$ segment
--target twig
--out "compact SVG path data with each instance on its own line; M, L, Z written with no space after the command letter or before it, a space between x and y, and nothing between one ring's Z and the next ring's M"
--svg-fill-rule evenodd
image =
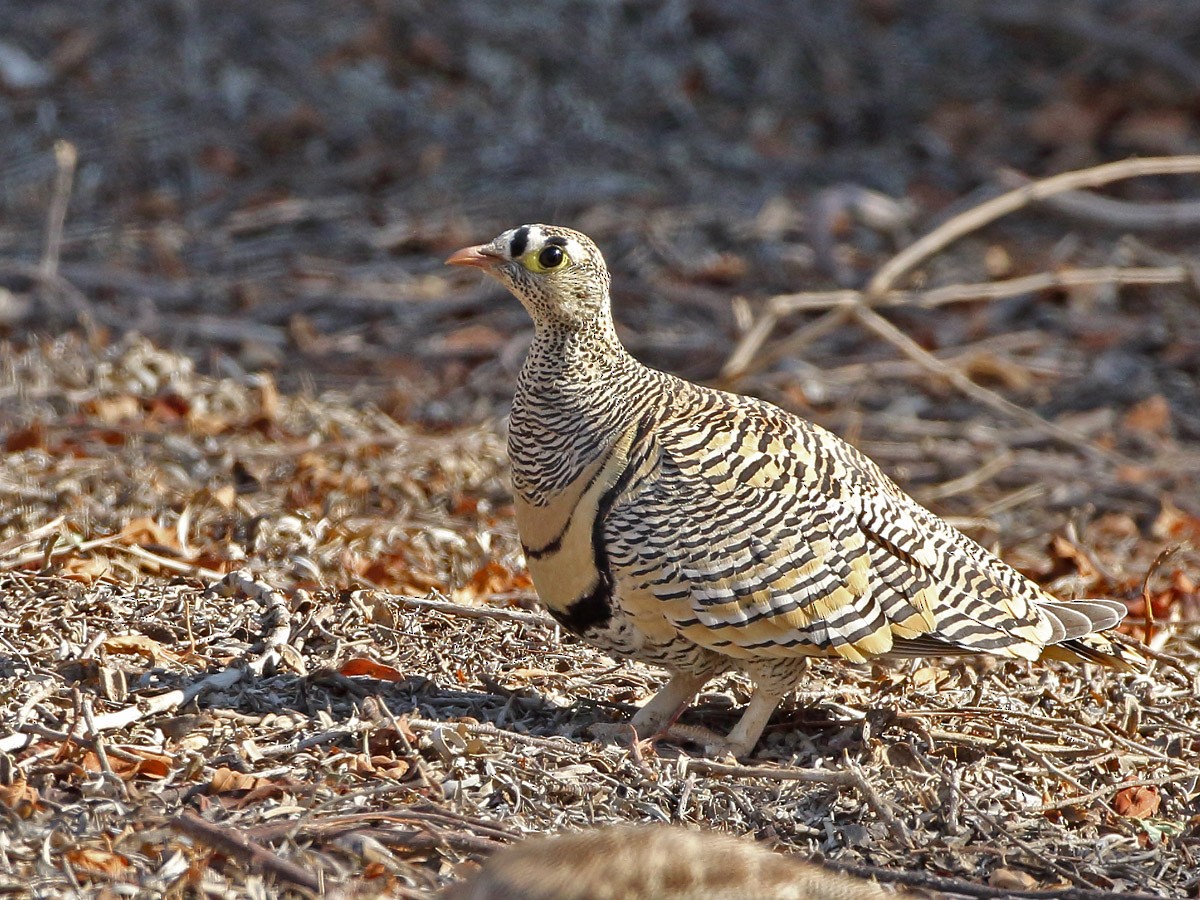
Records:
M1090 883L1079 874L1058 863L1046 853L1038 851L1012 831L1008 831L1007 838L1026 854L1029 859L1046 866L1058 876L1067 880L1085 890L1090 889ZM1003 834L1007 830L994 817L986 812L968 796L964 794L963 799L975 814L992 826L996 833Z
M911 848L915 847L911 833L905 824L895 817L887 803L870 782L860 767L850 759L849 751L843 751L843 764L852 777L855 788L875 813L884 823L895 838L904 846Z
M78 155L75 146L67 140L57 140L54 145L56 171L50 204L48 209L44 244L40 267L43 278L49 281L57 279L65 219L71 194L72 186Z
M772 296L766 303L767 308L777 319L788 314L855 306L862 303L874 308L909 307L928 309L959 303L992 300L1049 290L1100 285L1187 284L1193 275L1185 265L1126 267L1109 266L1045 272L988 282L952 284L926 290L894 290L878 296L868 297L862 291L846 290L831 292L802 292Z
M84 723L86 727L86 735L91 741L96 754L103 778L112 785L122 799L128 799L128 791L124 782L114 771L109 760L104 740L100 732L97 728L93 712L91 698L79 694L78 699Z
M759 778L778 781L791 781L847 787L857 787L857 781L852 773L842 770L804 769L795 767L747 766L723 763L705 759L688 759L684 767L686 772L741 778Z
M790 767L747 766L726 764L704 759L690 759L686 761L683 774L694 773L741 778L759 778L778 781L789 781L852 788L859 792L867 804L903 844L912 847L912 840L907 828L894 816L882 798L862 773L845 755L846 768L839 770L805 769Z
M975 490L978 486L1012 465L1015 457L1011 450L1004 450L973 470L959 477L942 483L922 492L920 498L923 503L947 498Z
M488 723L443 722L409 718L404 721L415 731L435 731L441 729L464 731L469 734L490 736L509 740L515 743L563 750L578 747L577 743L565 738L547 738L534 735L528 735L502 729Z
M1180 544L1167 546L1159 552L1149 566L1143 579L1141 591L1141 596L1144 606L1144 625L1146 633L1145 644L1151 643L1154 637L1155 621L1152 598L1150 591L1150 581L1155 572L1172 556L1184 546Z
M923 872L901 871L863 864L848 863L827 859L820 862L823 867L836 871L881 882L920 888L950 895L958 895L975 898L998 898L1017 897L1032 900L1162 900L1160 895L1074 887L1056 890L1018 889L1007 887L994 887L958 879L934 875Z
M322 819L261 825L250 829L249 835L269 843L277 839L306 835L334 836L338 834L361 829L364 824L379 822L422 825L422 817L403 811L374 811L328 817ZM383 829L371 829L373 835L383 843L397 844L414 849L439 849L446 846L470 852L490 853L505 845L505 841L511 841L516 837L505 833L503 841L488 837L426 828L421 831L394 831Z
M112 544L114 549L143 561L150 562L170 571L199 578L218 581L226 577L225 574L212 569L155 554L138 545L132 545ZM120 535L114 537L119 540Z
M384 600L419 609L427 609L447 614L470 618L491 619L501 621L509 621L549 628L555 628L555 623L550 617L534 613L485 607L468 606L447 600L437 600L399 595L373 589L352 591L351 599L355 601L368 600Z
M1200 172L1200 156L1179 156L1131 159L1061 174L1037 181L1005 193L952 218L922 237L888 261L871 279L866 289L867 297L877 297L887 293L899 280L928 258L964 236L1026 206L1068 191L1100 186L1121 180L1154 175L1189 174Z
M185 811L170 822L178 830L240 862L253 872L270 875L279 881L315 894L320 893L323 886L321 878L308 869L281 857L253 841L239 830L210 823L192 811Z
M781 357L794 354L808 344L845 323L850 313L849 308L838 306L794 333L782 344L760 357L756 355L778 321L778 317L768 309L759 321L743 336L723 367L719 377L723 380L732 379L758 371Z
M263 651L247 665L247 670L260 678L265 670L277 664L281 657L279 649L289 643L291 632L290 609L282 592L239 571L228 574L218 589L226 588L238 591L267 605L266 621L274 627L265 637Z
M245 660L243 664L231 666L187 686L148 698L142 699L127 707L95 717L93 724L95 733L123 728L138 721L161 714L185 705L196 697L210 690L224 690L236 684L250 673L261 674L270 659L277 658L277 642L283 628L278 621L280 608L272 590L268 589L261 593L249 593L254 599L267 600L268 606L265 623L271 630L264 638L265 645L262 652ZM36 735L19 732L0 738L0 752L11 752L28 746L36 740ZM233 584L258 585L252 580L238 575Z
M0 570L18 569L33 563L44 563L49 559L54 559L63 556L85 552L100 547L111 546L123 538L119 533L76 543L66 543L56 544L48 549L44 548L35 551L31 551L14 558L7 559L0 562Z
M1195 771L1185 772L1159 776L1155 778L1123 781L1117 784L1108 785L1086 793L1065 798L1061 800L1044 803L1041 809L1042 813L1068 806L1081 806L1112 795L1127 787L1148 786L1160 786L1166 783L1195 779L1197 775Z
M1133 461L1123 455L1099 446L1083 435L1043 418L1035 413L1008 400L997 393L976 383L959 370L947 364L927 351L887 320L865 305L854 309L854 316L861 323L932 373L944 378L965 394L991 408L1076 448L1088 456L1110 462L1133 465Z
M1152 232L1195 229L1200 227L1200 200L1191 200L1160 202L1131 202L1108 197L1085 191L1070 191L1045 200L1040 204L1066 217L1092 224L1128 231ZM1012 170L1000 173L1000 180L1006 187L1019 187L1030 183L1032 179Z

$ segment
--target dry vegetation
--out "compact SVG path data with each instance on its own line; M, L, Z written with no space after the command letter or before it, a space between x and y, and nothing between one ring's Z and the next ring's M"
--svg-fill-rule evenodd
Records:
M1195 896L1200 880L1200 338L1196 235L1198 123L1200 14L1181 5L1081 1L1054 15L1031 3L983 13L960 3L756 4L757 13L732 22L719 4L574 4L572 41L530 41L558 9L535 1L482 21L478 4L447 2L432 20L402 0L339 5L283 0L255 12L241 5L0 3L0 81L8 116L0 140L0 778L0 891L37 894L260 896L281 890L424 897L519 835L606 822L669 821L751 835L846 871L961 896ZM632 350L659 365L767 397L847 435L931 506L1055 592L1127 599L1129 633L1151 645L1151 671L1129 675L1063 666L927 661L893 668L818 665L742 767L695 758L686 725L728 725L748 695L744 680L716 681L672 743L591 742L589 726L622 721L660 682L659 672L614 662L562 635L535 607L509 509L501 421L529 329L516 303L438 266L446 252L529 218L584 227L608 250L617 278L617 314ZM1181 155L1003 194L1030 173L1082 168L1130 153ZM923 232L945 237L893 255Z

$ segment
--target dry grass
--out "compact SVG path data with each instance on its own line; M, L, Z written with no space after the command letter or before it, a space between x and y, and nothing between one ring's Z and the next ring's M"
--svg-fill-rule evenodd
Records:
M996 884L1023 872L1030 885L1178 894L1194 889L1200 709L1197 678L1177 665L1132 676L1058 666L920 663L901 670L816 664L798 699L777 716L750 767L725 767L691 757L686 744L636 747L589 742L589 725L622 721L659 683L657 672L612 661L562 635L542 615L517 609L530 595L516 562L497 437L488 428L427 435L337 397L278 396L264 379L198 377L185 359L135 339L103 349L64 339L10 355L5 410L17 422L0 475L6 506L0 627L5 839L0 858L6 889L44 894L85 889L256 893L264 880L302 890L339 885L357 894L421 895L452 879L462 866L521 834L621 821L679 822L752 834L835 865ZM733 678L716 684L685 722L726 727L747 696L747 684ZM1166 625L1167 651L1195 672L1195 623ZM1096 550L1096 563L1118 578L1145 560L1127 546ZM218 582L221 571L255 572Z

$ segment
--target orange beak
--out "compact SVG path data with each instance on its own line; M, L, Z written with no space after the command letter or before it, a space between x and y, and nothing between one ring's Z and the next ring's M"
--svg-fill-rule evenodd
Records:
M457 251L444 261L446 265L459 266L467 266L487 270L504 261L502 257L487 245L480 245L464 248Z

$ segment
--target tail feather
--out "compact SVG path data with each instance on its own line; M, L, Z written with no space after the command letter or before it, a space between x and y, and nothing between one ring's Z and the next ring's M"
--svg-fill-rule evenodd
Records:
M1095 632L1108 630L1118 625L1126 613L1126 606L1118 600L1074 600L1072 601L1055 601L1042 604L1040 608L1053 622L1060 624L1063 633L1059 636L1057 627L1055 636L1046 643L1054 644L1082 637Z
M1056 659L1076 663L1085 662L1094 663L1127 672L1143 670L1149 662L1132 644L1121 642L1115 633L1094 633L1046 647L1042 654L1042 659Z
M1111 630L1118 625L1127 612L1125 604L1119 601L1103 599L1043 602L1039 607L1053 627L1053 633L1037 658L1061 660L1076 663L1094 663L1125 671L1143 670L1150 662L1136 650L1136 643ZM928 656L955 656L976 654L981 650L946 641L934 633L905 638L897 637L891 650L885 656L893 659Z

